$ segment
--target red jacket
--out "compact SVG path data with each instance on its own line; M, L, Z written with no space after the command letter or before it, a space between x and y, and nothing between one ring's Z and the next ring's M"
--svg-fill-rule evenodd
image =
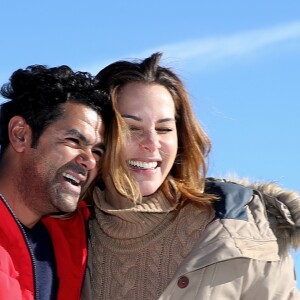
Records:
M46 226L51 236L53 242L57 266L57 274L59 281L58 300L75 300L80 299L80 293L85 271L87 255L86 221L89 215L86 205L82 202L79 207L78 212L70 219L64 220L47 217L42 220ZM33 262L23 233L15 217L0 196L0 299L25 300L37 300L35 296L35 286Z

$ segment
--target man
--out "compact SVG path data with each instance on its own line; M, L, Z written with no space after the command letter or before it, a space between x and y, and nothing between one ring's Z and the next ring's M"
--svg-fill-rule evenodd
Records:
M53 68L37 65L24 69L20 69L13 73L9 82L1 87L1 96L11 100L1 105L0 128L1 159L0 166L0 299L79 299L86 264L87 244L85 221L89 215L85 205L79 202L80 198L97 174L97 164L104 151L104 119L109 114L107 97L94 87L94 78L87 73L73 72L67 65ZM65 214L69 215L68 219L54 218Z

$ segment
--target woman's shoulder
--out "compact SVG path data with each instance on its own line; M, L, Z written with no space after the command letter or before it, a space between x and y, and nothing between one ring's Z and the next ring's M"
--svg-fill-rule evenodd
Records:
M249 217L249 212L251 212L255 222L261 222L261 218L266 218L271 228L278 240L282 243L284 247L289 246L296 248L300 246L300 195L295 191L287 190L272 182L250 182L247 179L235 180L208 178L206 182L206 192L218 195L219 200L214 203L214 207L216 212L216 217L220 219L234 219L247 221ZM258 213L258 207L260 207L260 213Z
M214 206L216 213L216 217L223 219L242 219L246 220L247 216L246 211L246 205L250 202L252 198L254 193L253 189L247 187L243 185L223 179L207 178L205 186L205 193L213 194L217 196L218 200L214 202Z

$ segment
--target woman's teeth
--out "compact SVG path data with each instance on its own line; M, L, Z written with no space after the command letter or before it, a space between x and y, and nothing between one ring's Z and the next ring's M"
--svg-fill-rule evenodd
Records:
M128 164L135 167L146 169L155 169L157 167L158 163L156 162L146 162L138 161L128 160Z

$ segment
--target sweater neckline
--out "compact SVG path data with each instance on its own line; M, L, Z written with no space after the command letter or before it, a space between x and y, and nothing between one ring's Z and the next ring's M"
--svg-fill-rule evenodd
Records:
M96 220L103 232L108 236L115 239L135 239L153 233L161 232L165 226L171 222L171 220L176 213L176 209L177 203L171 205L169 201L164 197L162 193L157 193L146 199L142 203L134 205L130 208L122 209L115 209L111 207L106 198L109 195L97 188L94 192L95 210Z

